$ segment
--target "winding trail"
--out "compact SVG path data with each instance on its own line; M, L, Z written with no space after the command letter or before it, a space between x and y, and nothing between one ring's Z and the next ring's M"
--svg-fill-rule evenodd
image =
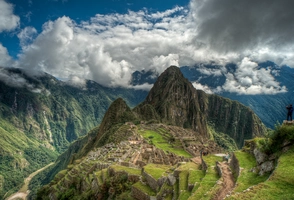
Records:
M54 164L54 162L51 163L40 169L36 171L31 174L26 178L25 177L24 184L21 189L17 192L11 195L10 197L6 198L6 200L17 200L21 199L26 200L26 198L29 193L28 186L31 180L35 175L44 170L50 166Z
M230 193L233 189L235 185L234 180L234 178L231 171L229 166L227 162L221 162L219 163L222 171L222 182L221 187L213 199L214 200L223 200L226 196L226 195L230 194Z

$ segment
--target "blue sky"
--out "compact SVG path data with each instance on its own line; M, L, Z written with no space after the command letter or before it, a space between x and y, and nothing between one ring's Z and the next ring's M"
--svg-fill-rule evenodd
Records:
M189 2L188 0L145 0L147 1L139 0L4 0L8 3L12 4L14 8L14 14L20 17L19 29L31 26L35 28L39 33L42 29L42 26L46 21L51 20L53 21L60 17L65 16L69 17L77 22L89 20L89 19L97 14L126 13L130 10L134 11L138 11L143 9L147 9L153 12L162 11L178 6L188 6ZM0 35L0 41L4 46L8 48L9 54L15 58L21 49L17 35L17 30L13 32L5 32Z
M169 65L184 66L192 66L199 63L207 64L212 62L220 65L219 69L212 70L202 67L201 73L217 76L224 74L227 78L225 85L210 92L217 92L225 91L246 94L273 94L286 91L273 77L274 68L260 69L257 64L268 60L275 62L278 66L287 65L294 68L294 27L293 0L198 0L68 0L0 0L0 67L16 67L28 70L33 74L38 71L43 71L81 86L87 78L106 86L117 86L130 87L129 82L133 72L139 70L154 70L161 74ZM237 67L235 72L226 71L222 66L228 63L236 63ZM9 79L9 75L1 70L0 79ZM135 86L139 89L149 89L152 85ZM207 88L195 82L194 85L199 89Z

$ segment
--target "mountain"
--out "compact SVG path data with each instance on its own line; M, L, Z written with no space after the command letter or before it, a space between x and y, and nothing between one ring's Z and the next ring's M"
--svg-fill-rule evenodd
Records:
M50 75L44 73L37 76L31 76L29 72L23 70L11 68L0 68L0 144L0 173L4 183L0 185L0 198L7 192L11 193L21 186L24 177L56 159L58 155L66 150L70 143L87 134L89 130L101 123L103 117L111 102L117 98L124 97L129 105L134 106L141 102L146 95L145 91L120 88L108 88L100 85L92 81L86 81L85 85L81 86L77 86L61 81Z
M139 110L147 105L151 105L156 111L162 123L167 123L185 128L190 128L202 135L209 137L209 133L208 128L210 127L218 132L227 134L235 140L240 149L243 145L244 139L248 139L264 133L265 129L263 125L256 115L251 110L239 103L216 95L209 95L200 90L196 90L190 82L184 77L179 68L172 66L159 76L156 82L143 103L138 106L135 110Z
M200 90L196 90L189 81L185 78L177 67L171 66L160 75L145 100L133 109L129 108L124 100L120 98L113 102L106 113L99 127L94 128L88 135L76 141L60 156L52 169L47 175L52 181L38 192L38 198L47 199L50 195L50 199L89 199L93 198L125 199L124 194L129 198L130 193L140 193L140 188L145 187L139 182L154 182L150 186L152 190L159 192L159 188L167 179L162 179L154 180L154 175L146 172L149 168L168 173L173 166L183 161L188 162L203 151L210 153L214 153L231 150L242 147L245 139L250 139L256 136L263 136L266 132L266 128L252 110L237 102L215 95L209 95ZM176 181L175 177L171 176L171 182ZM141 178L141 172L145 175ZM134 183L137 189L133 188ZM166 167L160 165L167 165Z
M268 62L258 63L258 69L271 69L271 74L281 87L287 88L287 92L274 94L262 94L248 95L231 92L218 92L217 94L223 97L238 101L252 109L267 127L274 128L275 124L280 123L286 118L286 113L285 106L294 102L294 98L293 94L294 88L292 81L294 77L294 69L287 66L277 66L274 62L266 61ZM182 66L180 69L186 79L187 78L191 83L196 82L208 87L211 90L221 87L226 83L226 72L234 73L237 68L236 64L231 63L223 66L212 64L197 64L193 66ZM155 71L137 71L132 75L132 79L131 81L132 85L141 85L145 83L154 84L159 76ZM208 72L214 72L216 71L222 71L221 74L216 75ZM219 69L223 68L223 70Z
M267 127L272 128L278 123L282 123L285 118L286 120L286 111L285 106L286 106L294 102L294 98L293 94L294 88L292 81L294 77L294 69L287 66L277 66L274 62L266 61L268 62L259 63L257 68L266 70L271 68L271 74L278 83L283 87L287 88L287 92L274 94L261 94L249 95L241 94L230 92L225 92L217 93L221 96L234 100L238 101L245 105L250 107L254 111ZM211 64L205 65L199 65L201 64L190 67L181 67L181 70L185 77L189 79L192 82L197 82L203 85L208 86L211 90L223 86L226 80L226 77L224 73L218 76L213 75L205 74L202 69L206 68L212 71L220 68L220 66L215 65ZM226 69L222 71L233 72L236 70L236 64L231 63L221 67Z

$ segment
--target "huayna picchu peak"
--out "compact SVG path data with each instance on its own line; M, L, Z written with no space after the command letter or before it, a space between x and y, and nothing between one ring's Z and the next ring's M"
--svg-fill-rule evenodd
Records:
M51 177L51 182L44 186L37 194L38 199L157 199L222 199L233 191L239 176L243 173L240 169L242 167L258 180L251 184L257 184L266 180L273 170L272 165L277 158L272 156L273 160L265 159L256 166L253 163L254 157L262 154L257 143L247 142L246 145L251 144L249 152L245 146L243 153L235 150L242 148L245 140L263 136L267 134L266 129L257 116L247 107L237 102L215 95L207 94L200 90L196 90L189 81L185 79L177 67L171 66L161 74L148 95L144 101L131 110L122 98L116 100L111 104L100 125L89 132L88 135L74 142L59 158L55 165L46 172ZM271 163L271 167L266 167L267 163ZM248 161L250 165L243 164ZM254 170L249 172L254 165Z

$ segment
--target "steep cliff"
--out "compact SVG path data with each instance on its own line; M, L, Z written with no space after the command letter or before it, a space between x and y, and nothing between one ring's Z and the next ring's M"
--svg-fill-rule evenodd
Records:
M254 114L252 110L236 101L232 101L226 98L221 97L217 95L209 95L200 90L196 90L188 80L184 78L179 68L171 66L162 73L159 77L143 103L136 107L134 111L138 112L140 116L144 116L145 107L154 107L148 109L149 111L155 110L157 114L152 114L152 118L159 120L163 123L166 123L187 128L191 128L199 134L208 137L212 136L208 128L209 127L213 129L217 132L227 134L235 140L240 149L243 145L244 139L252 138L255 136L265 135L266 129L259 118Z
M202 102L197 100L201 98L201 94L199 94L188 80L184 78L178 67L171 66L160 75L153 87L150 91L144 102L139 107L149 104L154 107L162 122L186 128L191 128L196 131L203 135L207 133L206 121L205 112L205 98Z

